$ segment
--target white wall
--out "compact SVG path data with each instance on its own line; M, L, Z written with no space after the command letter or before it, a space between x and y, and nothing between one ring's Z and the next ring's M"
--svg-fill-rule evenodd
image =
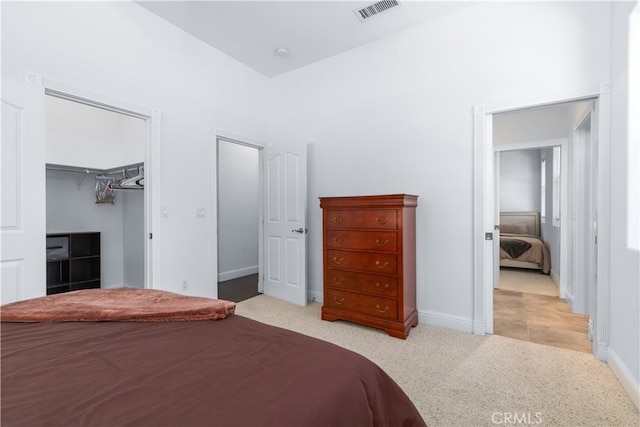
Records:
M144 226L144 191L134 190L129 191L118 191L116 195L116 203L122 203L123 215L123 247L120 248L123 259L123 284L133 287L144 288L145 270L145 247L146 238Z
M46 187L47 207L46 227L47 233L68 232L97 231L101 233L101 287L118 287L124 284L124 273L123 240L124 236L123 227L124 223L123 204L118 193L116 204L95 204L95 177L88 174L79 188L79 175L75 173L55 171L47 171Z
M145 158L146 124L142 119L51 96L45 96L46 118L46 162L53 164L105 170L143 162Z
M215 140L211 129L216 127L259 140L266 140L267 79L187 34L132 2L2 2L2 73L21 79L27 71L40 74L46 78L135 104L158 109L162 114L161 149L161 204L167 208L168 215L153 232L162 239L161 267L162 283L157 284L163 289L181 292L182 280L188 280L187 293L208 296L216 294L216 247L214 239L215 207L212 194L215 190ZM198 208L205 208L205 218L195 218Z
M322 287L321 216L317 201L320 196L396 193L405 192L419 195L417 214L417 258L418 308L423 321L471 331L473 312L472 252L473 222L473 109L475 105L600 83L608 79L609 5L604 3L512 2L486 2L393 36L275 78L272 82L273 93L281 96L272 110L270 140L275 142L302 141L309 143L309 196L308 203L310 288L314 296L321 299Z
M106 288L126 286L144 287L144 210L143 191L117 191L114 204L95 204L95 175L87 175L81 180L82 176L76 173L59 171L46 171L46 210L47 214L46 223L47 233L68 232L97 231L101 233L101 287Z
M228 280L258 272L258 247L259 239L258 230L260 206L259 179L259 153L257 149L225 141L218 140L218 277L220 281Z
M500 145L562 138L567 135L568 128L568 124L574 122L570 119L575 110L584 103L577 103L573 106L565 104L548 106L524 111L520 110L512 112L495 115L493 121L493 141L494 145Z
M522 212L527 211L540 212L540 185L541 181L540 170L540 149L529 149L525 150L504 151L500 153L500 212Z
M611 164L611 227L609 231L611 238L611 332L609 352L609 360L615 367L614 371L621 375L622 383L626 386L636 405L640 408L640 270L640 255L638 251L627 248L627 220L626 215L627 197L627 120L638 120L627 116L628 88L627 38L628 28L628 17L634 3L613 2L612 6L611 77Z

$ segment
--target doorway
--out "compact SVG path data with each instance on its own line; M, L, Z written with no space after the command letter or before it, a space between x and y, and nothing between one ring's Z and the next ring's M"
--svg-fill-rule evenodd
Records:
M218 267L218 298L238 302L259 295L260 235L261 192L260 167L260 151L258 147L227 138L217 137L217 191Z
M474 272L477 293L475 305L474 332L479 334L492 333L494 320L493 309L494 253L496 240L499 239L499 232L495 229L497 210L494 206L494 198L499 190L493 188L494 183L493 156L493 115L520 110L539 108L573 101L594 100L596 107L593 114L594 122L601 124L593 134L598 141L598 153L597 162L599 171L608 166L608 144L605 133L599 129L605 129L608 122L609 97L607 92L598 86L562 92L554 96L536 97L523 101L505 102L497 104L477 106L474 110L475 120L474 138L476 143L475 170L476 183L474 198L475 202L474 227L476 231L474 238L474 251L475 255ZM608 284L599 274L597 286L597 301L590 316L593 322L593 350L600 359L606 356L606 318L601 315L607 310L608 296ZM608 197L602 189L606 188L606 174L599 174L597 178L596 195L593 206L606 206ZM608 259L600 255L597 259L596 271L608 270ZM608 245L608 237L606 243L600 240L598 254L608 254L602 244ZM607 223L608 218L599 217L599 221L602 226ZM574 205L570 200L569 209Z
M45 94L46 197L46 233L52 239L65 239L64 235L69 234L71 241L91 236L95 241L92 253L95 258L89 272L84 270L79 260L73 262L77 267L68 273L58 271L55 266L66 266L57 256L47 257L47 294L92 287L112 288L117 287L145 288L145 192L144 166L147 129L143 118L54 95ZM123 185L127 181L132 185Z
M575 247L570 240L568 231L573 209L567 209L567 199L574 196L567 191L568 180L579 183L574 188L582 187L580 180L570 179L567 159L576 143L572 133L577 119L590 105L590 101L579 101L493 114L493 147L495 154L495 173L496 225L501 225L496 259L494 301L494 334L557 347L590 352L591 344L588 338L588 316L574 313L565 299L568 275L572 262L566 260ZM511 243L526 243L529 249L514 253Z
M82 212L73 214L79 219L74 222L74 227L101 232L102 287L119 287L126 286L161 290L160 250L161 246L160 219L160 139L161 117L160 111L49 80L43 80L44 91L45 119L47 175L56 175L66 186L73 182L75 193L84 193L91 198L80 201L75 194L74 206ZM114 185L126 178L134 179L142 189L115 190L114 205L97 203L98 176L112 178ZM49 198L61 194L55 183L47 182L47 232L69 224L69 219L61 220L56 206L61 204ZM73 123L75 114L83 114L84 123ZM116 222L108 207L115 207ZM62 130L72 131L65 136L56 133ZM64 130L57 127L64 122Z
M267 146L257 141L218 131L216 135L215 178L218 182L213 200L217 200L216 212L229 206L220 198L219 192L228 189L233 192L230 197L237 199L239 193L235 189L235 180L220 178L219 168L227 166L226 162L222 161L218 153L219 146L228 148L233 145L251 148L257 155L257 165L250 174L257 172L258 198L245 201L258 202L250 208L244 207L244 214L249 216L248 221L257 221L258 273L258 292L299 305L305 306L308 301L306 278L306 242L307 148L306 144L294 142ZM236 220L235 211L225 216L229 218L224 225L217 219L217 248L219 254L226 252L227 247L237 246L237 242L225 243L220 234L234 229ZM217 278L221 282L244 276L251 270L251 265L244 264L227 269L218 267L218 271L223 271ZM250 244L254 244L255 235L245 233ZM233 232L226 241L234 240ZM248 164L256 165L252 159ZM216 218L222 216L216 213ZM220 255L217 260L220 264Z

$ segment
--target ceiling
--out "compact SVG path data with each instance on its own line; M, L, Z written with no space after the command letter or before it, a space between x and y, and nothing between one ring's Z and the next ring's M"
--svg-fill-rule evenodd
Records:
M230 1L153 1L141 0L136 3L201 40L268 77L273 77L318 61L467 7L475 3L460 1L430 1L400 0L400 7L395 7L362 22L358 19L352 10L362 8L378 1L337 1L333 0L317 1L304 0L298 1L246 1L242 0ZM289 53L285 56L279 56L274 52L279 48L285 48Z

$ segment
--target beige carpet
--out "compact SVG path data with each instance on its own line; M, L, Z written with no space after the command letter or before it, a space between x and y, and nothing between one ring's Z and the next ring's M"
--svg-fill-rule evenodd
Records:
M500 275L497 288L503 290L552 296L558 296L559 292L557 286L549 275L542 274L536 270L519 269L509 268L500 268Z
M504 421L525 417L529 424L543 426L640 426L640 414L606 364L595 359L593 355L555 348L493 335L481 336L420 324L412 330L407 340L393 338L378 330L341 321L329 322L320 320L321 303L314 303L306 307L300 307L263 295L238 303L236 313L268 324L293 330L331 342L364 355L387 371L411 398L429 426L478 426L517 425Z

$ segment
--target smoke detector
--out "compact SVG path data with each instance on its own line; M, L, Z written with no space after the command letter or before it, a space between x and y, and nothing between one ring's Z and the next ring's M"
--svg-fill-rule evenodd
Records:
M378 16L391 10L401 5L398 0L382 0L362 8L353 10L354 13L358 18L361 22L365 22L373 17Z
M275 55L279 56L280 57L287 57L289 53L288 49L284 48L285 47L281 47L279 48L278 48L274 51Z

